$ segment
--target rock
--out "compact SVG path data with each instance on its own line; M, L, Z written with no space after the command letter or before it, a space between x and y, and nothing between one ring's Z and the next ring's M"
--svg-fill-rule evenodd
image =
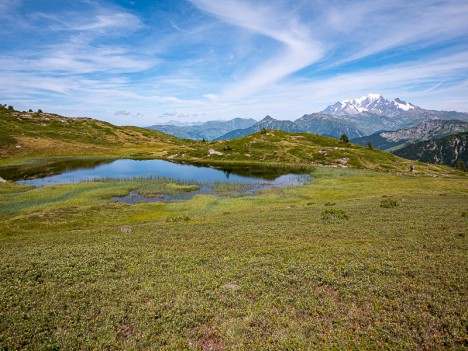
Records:
M346 165L348 164L349 158L339 158L341 159L337 159L336 162L337 162L341 165L347 166Z
M213 149L209 149L208 152L208 156L214 155L218 155L222 156L224 154L220 152Z
M224 288L231 290L237 290L241 287L239 285L233 284L229 283L231 284L228 284L224 285Z
M0 178L0 183L6 183L6 180L1 177Z
M124 225L120 227L120 231L123 233L131 233L132 231L132 227L128 225Z

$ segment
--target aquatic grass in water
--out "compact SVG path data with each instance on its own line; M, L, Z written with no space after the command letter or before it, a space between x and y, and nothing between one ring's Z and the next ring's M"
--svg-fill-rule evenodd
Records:
M43 169L37 168L28 173L28 169L24 169L19 181L23 184L29 184L37 186L45 186L55 184L63 184L90 181L95 181L106 178L121 179L144 178L169 178L184 181L197 182L201 181L208 182L261 183L267 181L275 182L293 172L305 173L287 166L275 166L241 165L208 166L181 164L160 160L143 160L121 159L109 163L74 169L67 168L70 163L64 163L62 168L55 169L49 165ZM0 168L0 174L6 169Z
M248 196L255 195L257 191L268 189L273 187L272 182L256 183L246 183L242 182L238 183L210 182L196 182L196 183L166 178L162 179L141 178L119 181L121 185L131 190L124 196L116 196L112 197L113 200L132 204L144 202L170 202L180 200L187 200L198 194L203 194L227 197ZM299 180L292 180L293 185L302 184ZM282 185L278 186L288 185L288 180ZM114 180L109 179L105 182L110 182Z

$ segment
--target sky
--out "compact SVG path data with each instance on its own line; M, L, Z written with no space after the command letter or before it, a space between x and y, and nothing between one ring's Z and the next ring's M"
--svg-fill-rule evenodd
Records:
M186 122L231 119L236 117L260 119L267 115L280 119L294 120L305 114L317 112L338 101L357 98L368 93L378 93L389 99L399 98L426 109L468 111L468 0L372 0L156 0L152 1L128 0L0 0L0 103L12 105L18 110L39 109L72 117L87 116L120 125L146 126L172 121Z

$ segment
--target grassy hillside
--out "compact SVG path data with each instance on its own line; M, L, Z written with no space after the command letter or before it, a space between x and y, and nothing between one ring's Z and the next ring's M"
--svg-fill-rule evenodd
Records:
M57 349L245 350L417 350L462 349L466 348L467 265L468 185L465 179L386 175L367 171L316 168L312 184L296 188L270 189L255 197L224 197L201 195L187 201L129 205L113 202L110 198L137 189L143 192L156 189L152 181L108 181L35 188L0 182L0 348L5 349ZM344 211L342 218L326 217L332 210Z
M392 154L347 143L335 139L308 133L291 133L275 130L271 130L253 134L242 138L224 141L210 142L193 142L188 149L172 154L168 154L168 158L175 160L205 163L227 162L236 163L253 163L257 162L268 163L295 164L314 166L322 165L346 168L355 168L386 171L407 173L411 164L415 162L403 159ZM449 169L443 166L430 165L416 163L416 171L436 174L449 172Z
M88 118L70 118L48 113L20 112L0 108L0 159L24 157L71 155L133 154L137 157L139 152L143 155L157 157L164 155L165 151L177 145L182 145L182 141L176 138L159 132L137 127L118 127L108 123Z

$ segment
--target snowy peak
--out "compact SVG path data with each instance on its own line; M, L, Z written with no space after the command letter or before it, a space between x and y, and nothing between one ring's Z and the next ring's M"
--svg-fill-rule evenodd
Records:
M353 100L345 100L341 102L338 102L333 105L329 106L322 112L334 115L355 115L363 113L368 113L380 115L394 116L404 111L408 111L416 108L417 107L398 98L392 101L387 100L381 94L369 94Z
M412 110L416 108L413 104L403 101L398 98L391 102L398 108L402 110L407 111Z

